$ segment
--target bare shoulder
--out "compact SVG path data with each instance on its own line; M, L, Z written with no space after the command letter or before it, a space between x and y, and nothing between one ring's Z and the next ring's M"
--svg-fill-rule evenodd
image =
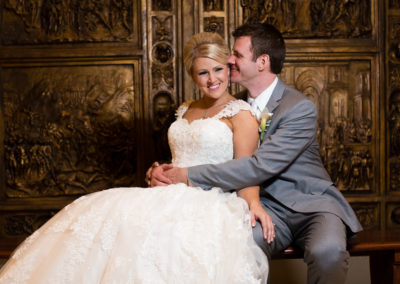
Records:
M234 129L238 130L239 129L246 129L250 131L256 131L258 134L258 122L256 117L252 112L251 110L240 110L238 113L231 118L231 122Z

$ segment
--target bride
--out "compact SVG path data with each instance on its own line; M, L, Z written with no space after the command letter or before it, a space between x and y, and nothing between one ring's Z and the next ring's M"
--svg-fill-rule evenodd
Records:
M266 283L268 275L268 264L266 256L253 240L251 226L255 218L249 209L259 206L258 187L244 188L235 193L225 193L218 187L208 191L179 184L149 188L114 188L83 196L64 208L23 242L0 271L0 283L195 283L214 283L218 284L233 283ZM184 167L208 163L219 163L242 156L251 155L258 143L258 124L246 102L235 99L227 92L229 69L226 63L229 52L221 37L213 33L200 33L190 39L184 49L184 61L186 69L203 95L202 99L182 104L177 111L177 120L171 125L168 134L174 165Z

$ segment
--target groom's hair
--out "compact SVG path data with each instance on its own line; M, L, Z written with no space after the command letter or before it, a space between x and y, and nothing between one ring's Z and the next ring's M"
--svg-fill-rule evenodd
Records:
M264 54L269 55L271 72L275 74L279 74L282 69L286 53L286 49L284 40L282 35L279 30L272 25L265 23L256 23L252 24L245 24L238 27L232 34L235 39L245 36L249 36L251 39L253 58L254 62L260 56Z

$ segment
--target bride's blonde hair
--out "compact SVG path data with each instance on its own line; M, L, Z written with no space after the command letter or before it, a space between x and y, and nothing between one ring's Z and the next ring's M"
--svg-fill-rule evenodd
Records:
M201 57L206 57L214 60L225 65L229 56L229 50L224 40L221 36L216 33L207 32L203 32L194 35L189 39L185 46L183 50L183 58L185 66L186 71L192 76L193 63L196 58Z

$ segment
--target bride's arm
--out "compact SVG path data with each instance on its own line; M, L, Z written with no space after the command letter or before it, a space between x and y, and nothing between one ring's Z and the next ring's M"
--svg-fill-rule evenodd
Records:
M233 134L233 139L235 158L246 156L251 156L256 149L257 149L259 137L258 130L258 123L254 116L248 111L241 111L231 118ZM259 220L262 226L265 240L266 239L269 244L275 238L274 226L270 217L261 206L259 194L260 186L253 186L238 190L237 192L238 196L246 200L250 209L251 217L251 224L254 228L256 224L256 220Z
M233 132L234 158L239 158L245 156L251 156L256 149L257 149L259 137L258 130L258 124L256 119L249 111L243 110L237 113L236 115L231 118L232 130ZM249 187L236 191L238 195L247 201L249 208L253 205L260 203L259 194L259 186L255 186Z

